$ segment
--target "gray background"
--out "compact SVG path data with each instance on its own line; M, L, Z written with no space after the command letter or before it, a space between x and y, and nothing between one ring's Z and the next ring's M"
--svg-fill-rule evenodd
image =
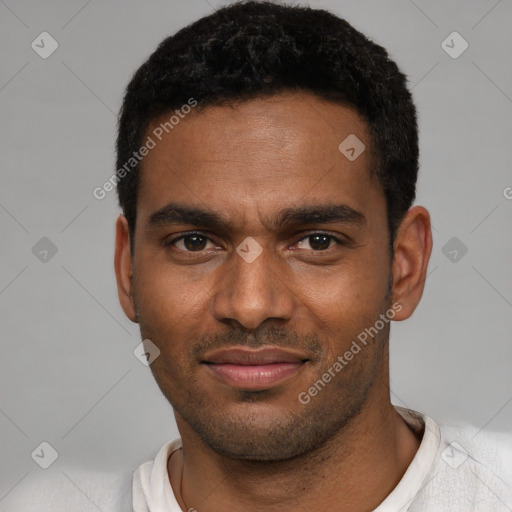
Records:
M0 0L1 39L0 90L1 127L0 248L1 363L0 378L0 498L17 493L24 483L43 472L30 455L45 440L60 456L47 472L71 466L130 471L153 456L163 443L177 435L172 410L153 381L150 370L132 355L140 340L138 329L126 319L118 303L113 267L114 222L119 211L114 192L100 202L91 195L94 187L99 186L113 173L116 115L129 77L164 37L227 2L211 0L87 1ZM503 194L511 184L512 75L510 61L512 8L511 1L352 1L311 1L309 5L328 8L387 48L408 76L418 108L421 143L421 167L416 204L425 205L432 214L434 246L423 300L410 321L393 323L391 338L391 385L393 402L427 413L437 420L466 421L489 430L512 430L511 342L512 320L511 220L512 202ZM470 44L467 50L455 60L444 51L440 43L455 30ZM30 45L45 30L60 44L50 58L42 59ZM58 248L44 259L45 236Z

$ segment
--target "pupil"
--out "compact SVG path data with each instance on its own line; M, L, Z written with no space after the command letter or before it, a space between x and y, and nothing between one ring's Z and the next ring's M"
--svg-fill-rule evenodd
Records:
M313 235L310 237L310 245L315 249L327 249L329 246L329 237L325 235ZM323 239L325 241L322 243L317 243L319 239ZM313 241L312 243L311 241L312 239Z
M198 249L200 250L204 248L205 241L204 237L203 237L196 235L192 235L194 236L190 236L185 239L185 246L190 250Z

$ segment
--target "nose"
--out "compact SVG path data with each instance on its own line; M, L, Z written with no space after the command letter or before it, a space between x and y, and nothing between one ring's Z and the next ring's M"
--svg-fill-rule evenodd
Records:
M226 323L238 323L250 330L254 330L261 324L269 319L287 321L292 317L295 301L294 295L291 284L287 282L286 272L283 268L284 263L267 248L262 251L254 260L243 257L243 253L234 252L225 263L223 270L219 275L218 280L217 292L214 296L214 314L217 320Z

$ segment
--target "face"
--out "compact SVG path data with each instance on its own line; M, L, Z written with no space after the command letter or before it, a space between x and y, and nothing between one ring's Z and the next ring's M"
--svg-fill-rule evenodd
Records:
M388 322L348 359L344 355L391 307L388 238L385 197L378 183L370 180L370 142L367 126L354 110L301 93L280 95L229 106L217 106L188 114L144 158L138 199L131 295L143 339L149 339L162 351L150 367L159 386L174 408L179 428L192 433L217 452L236 458L259 460L285 460L321 446L355 416L386 377ZM337 146L353 133L367 147L354 161L351 150L343 154ZM147 134L168 118L156 119ZM344 361L342 371L334 365L341 355ZM322 385L317 383L328 372L332 376Z

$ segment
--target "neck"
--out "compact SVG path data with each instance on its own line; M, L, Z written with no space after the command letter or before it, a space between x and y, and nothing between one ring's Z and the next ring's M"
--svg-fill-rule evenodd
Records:
M277 512L288 511L293 507L315 510L323 509L344 512L356 512L375 509L399 482L419 447L419 441L390 403L382 397L370 398L356 417L319 449L287 461L273 462L234 460L215 453L203 443L180 417L176 417L182 439L183 449L175 453L169 460L168 468L172 487L182 509L215 512L227 512L244 510L248 512L272 509Z

